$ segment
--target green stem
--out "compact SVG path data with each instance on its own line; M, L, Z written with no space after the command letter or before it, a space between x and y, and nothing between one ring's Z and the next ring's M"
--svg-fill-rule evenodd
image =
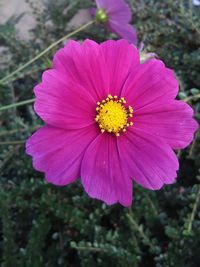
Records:
M17 141L10 141L0 142L0 145L15 145L24 144L25 142L25 140L21 140Z
M20 106L23 106L24 105L33 103L35 101L35 97L34 99L31 99L15 103L0 107L0 111L3 111L8 109L13 108Z
M11 135L17 133L21 132L20 133L27 131L28 130L33 130L33 131L43 126L41 125L37 125L35 126L26 128L20 128L8 131L4 131L0 133L0 137L3 136L7 135L5 136Z
M190 219L188 226L188 232L190 233L192 229L192 226L197 210L200 199L200 187L197 193L195 202L193 208Z
M109 251L103 248L90 247L82 246L73 246L74 249L79 250L85 251L98 252L107 252Z
M158 217L158 213L160 212L158 212L156 207L151 199L148 194L144 192L144 194L152 209L156 217L157 215Z
M134 221L133 215L131 210L128 211L130 212L126 215L132 225L135 230L137 230L141 237L145 242L147 244L151 247L153 247L153 245L150 240L146 235L142 229L135 220Z
M188 102L192 100L198 100L196 99L200 98L200 94L195 95L191 96L190 96L183 99L184 102Z
M2 173L2 171L9 161L13 159L13 155L14 157L16 153L20 147L20 145L16 145L18 146L14 146L12 149L7 152L0 164L0 177Z
M0 80L0 84L6 84L4 83L8 82L9 78L13 77L15 75L20 72L27 67L40 58L48 52L53 48L66 39L67 39L71 37L77 33L83 30L94 23L94 21L90 21L77 29L66 35L61 38L53 43L39 54L23 65L18 68L14 71L6 76Z

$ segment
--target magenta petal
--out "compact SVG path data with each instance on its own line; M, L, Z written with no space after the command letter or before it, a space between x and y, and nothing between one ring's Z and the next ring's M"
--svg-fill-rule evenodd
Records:
M36 101L34 107L35 111L47 124L61 128L70 129L76 129L85 127L90 125L94 123L96 102L91 96L85 88L73 82L65 80L65 76L61 73L54 69L43 72L42 83L35 87L34 92L36 96Z
M114 41L110 40L105 42L104 42L100 45L104 56L107 67L108 67L110 80L109 87L109 92L114 95L120 96L123 85L127 78L131 70L131 68L140 64L140 60L139 53L137 49L137 48L130 44L125 40Z
M97 9L92 7L92 8L89 9L89 11L92 16L96 16L96 13Z
M129 175L139 184L144 187L152 190L156 190L161 188L165 184L170 184L174 182L177 175L176 172L179 166L177 158L173 150L164 142L160 138L156 138L143 132L138 129L130 129L126 134L121 136L118 140L119 148L119 152L123 159L123 162L126 163L127 168L129 171Z
M36 170L40 171L45 173L46 180L51 183L57 185L66 185L76 180L80 175L80 167L84 152L87 147L91 141L95 139L98 133L95 127L89 127L78 130L70 131L52 127L50 126L45 126L41 128L29 138L26 144L26 153L33 157L33 165Z
M158 101L152 104L135 111L134 116L134 127L138 128L142 130L148 134L149 133L155 136L155 138L160 137L164 139L172 148L177 149L184 148L192 142L194 133L198 128L197 122L192 118L193 114L192 108L184 102L180 101L173 100L165 103L161 103Z
M118 202L125 206L130 206L132 202L132 182L125 169L122 161L121 161L116 142L116 138L109 134L101 134L94 140L86 151L82 162L81 171L81 179L84 187L89 196L94 198L99 199L110 205Z
M76 79L75 73L73 73L73 72L75 68L75 64L74 59L75 59L75 55L79 55L81 52L82 48L80 43L76 41L72 40L70 40L65 44L64 48L59 49L55 54L53 60L53 68L57 69L59 72L63 72L64 74L68 74L68 78L74 79L75 77ZM66 60L68 59L69 61Z
M137 34L135 28L131 25L127 23L122 23L119 21L118 20L116 21L112 19L110 19L108 23L109 28L115 33L122 38L127 40L131 43L136 45L137 43Z
M151 59L132 70L124 86L122 91L122 95L128 100L135 110L144 107L145 105L153 103L155 101L159 101L159 103L165 103L169 99L174 99L178 92L179 86L174 74L170 69L167 69L162 61L154 59Z
M95 42L90 40L85 40L81 46L78 42L72 41L68 42L65 47L57 52L54 57L54 68L58 69L58 71L62 71L65 76L66 81L72 80L75 84L80 85L85 88L88 92L95 100L96 102L107 97L108 93L109 79L108 72L108 68L105 62L104 58L100 49L100 45Z

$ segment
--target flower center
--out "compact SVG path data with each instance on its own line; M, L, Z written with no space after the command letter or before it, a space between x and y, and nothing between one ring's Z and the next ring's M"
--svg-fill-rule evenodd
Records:
M108 19L108 17L106 13L103 9L98 9L96 13L96 20L101 23L105 23Z
M97 109L96 107L97 114L95 119L97 123L98 123L102 133L106 131L110 133L114 133L116 136L120 136L120 132L126 132L126 128L133 125L133 122L129 122L129 118L133 117L133 108L129 105L128 108L125 106L126 102L124 98L122 96L119 100L117 96L113 96L109 94L108 97L100 102L97 102Z

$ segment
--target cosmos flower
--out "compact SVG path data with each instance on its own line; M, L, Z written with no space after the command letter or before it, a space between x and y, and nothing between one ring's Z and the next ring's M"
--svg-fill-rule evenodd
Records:
M63 186L75 181L80 177L83 186L88 195L93 198L99 199L110 205L118 202L125 206L132 205L132 180L145 188L153 190L159 189L165 184L174 183L179 165L174 149L185 148L193 139L193 135L199 126L193 118L193 111L190 106L181 101L175 100L178 90L178 83L172 70L166 68L162 61L155 59L151 59L142 64L139 62L139 51L125 40L114 41L110 40L99 44L87 39L83 44L70 40L65 47L57 52L53 61L53 68L44 72L42 78L42 82L36 86L34 90L36 97L34 108L36 112L46 124L30 137L26 145L26 152L33 157L33 165L35 169L45 173L46 180L53 184Z
M137 43L137 37L135 28L131 25L129 23L131 20L131 15L132 17L131 11L125 0L95 0L97 7L97 9L92 9L92 13L96 16L96 20L101 23L105 23L111 31L118 35L120 37L127 40L132 43L135 44Z

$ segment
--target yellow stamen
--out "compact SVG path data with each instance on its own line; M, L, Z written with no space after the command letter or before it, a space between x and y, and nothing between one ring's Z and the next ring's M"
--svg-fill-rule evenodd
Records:
M117 136L120 136L120 132L126 132L126 128L133 125L132 121L129 124L129 117L133 117L132 112L133 114L133 108L130 106L127 107L123 104L126 104L126 100L123 97L119 99L118 98L115 94L114 98L110 93L108 97L100 102L97 102L98 107L96 108L97 114L95 120L98 123L102 133L106 132L113 133Z

